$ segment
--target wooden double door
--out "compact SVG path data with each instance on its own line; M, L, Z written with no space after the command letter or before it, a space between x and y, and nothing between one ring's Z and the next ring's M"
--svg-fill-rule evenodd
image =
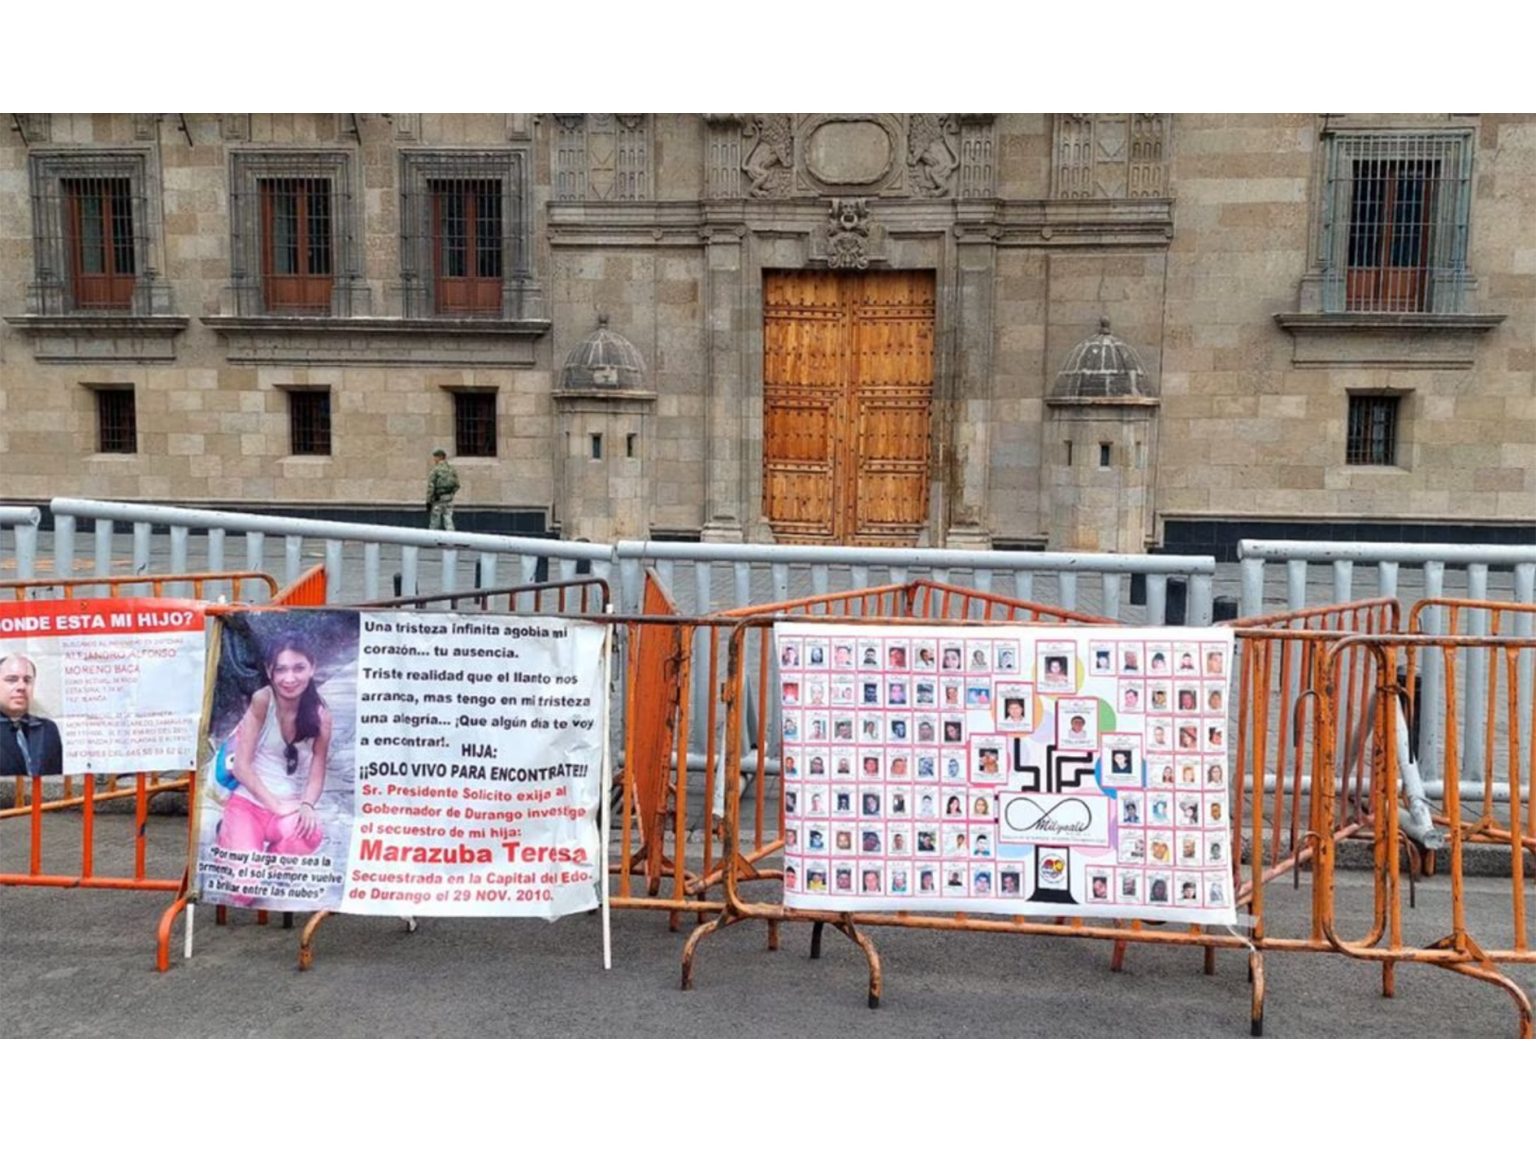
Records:
M764 512L779 542L914 545L928 515L934 380L935 278L929 271L842 273L830 271L767 272L764 285Z

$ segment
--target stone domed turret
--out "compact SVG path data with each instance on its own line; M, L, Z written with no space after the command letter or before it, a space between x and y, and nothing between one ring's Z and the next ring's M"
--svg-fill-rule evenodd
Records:
M1058 374L1051 397L1053 401L1121 399L1150 399L1156 396L1156 390L1134 348L1111 333L1109 318L1101 318L1099 332L1076 345Z
M646 367L643 357L627 338L609 329L607 315L600 315L597 329L577 345L567 357L562 371L560 385L565 390L614 389L636 391L645 389Z

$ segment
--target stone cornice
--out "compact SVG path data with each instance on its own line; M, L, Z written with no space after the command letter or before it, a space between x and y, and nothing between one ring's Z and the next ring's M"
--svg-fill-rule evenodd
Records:
M1474 363L1480 337L1506 320L1503 314L1481 313L1459 314L1407 313L1303 313L1275 313L1274 322L1293 337L1292 363L1299 367L1397 367L1413 369L1470 368Z
M1484 313L1453 314L1410 313L1281 313L1273 315L1277 325L1290 332L1326 333L1331 332L1367 333L1488 331L1498 326L1508 317L1504 314Z
M875 197L866 198L871 220L893 236L951 233L962 243L993 243L1014 247L1061 247L1117 245L1168 246L1173 234L1172 199L1097 200L929 200ZM779 235L816 232L826 226L828 197L787 200L591 203L560 202L548 204L548 240L555 247L612 244L649 246L693 246L718 238L719 230L742 238L748 233Z
M175 360L175 338L189 327L190 318L184 315L152 315L99 312L84 312L58 315L23 314L3 317L7 323L32 337L34 359L42 363L127 362L159 362Z
M552 326L548 319L340 317L284 316L203 316L200 323L224 337L230 362L278 364L455 365L510 367L534 367L537 362L536 343Z
M211 315L198 318L204 326L219 332L268 332L347 335L362 334L418 335L427 336L466 334L536 337L549 331L551 321L543 319L509 319L474 317L457 318L447 317L402 318L390 317L268 316L223 316Z

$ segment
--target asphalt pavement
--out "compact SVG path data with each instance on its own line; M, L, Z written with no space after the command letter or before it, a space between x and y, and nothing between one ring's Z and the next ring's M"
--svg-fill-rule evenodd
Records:
M170 972L154 971L154 929L170 898L164 894L0 887L0 1036L7 1037L1246 1037L1249 1033L1249 989L1243 951L1219 951L1214 974L1204 975L1201 948L1132 945L1122 972L1111 972L1108 942L941 931L871 928L886 976L882 1007L867 1008L865 961L848 941L829 931L821 959L809 959L810 926L785 925L778 953L767 952L765 926L746 922L718 932L699 948L693 991L679 990L680 958L690 922L673 934L664 913L627 910L613 914L613 968L602 970L600 919L584 913L559 921L426 919L411 933L396 919L332 916L318 931L313 969L297 970L298 930L236 910L221 928L208 907L197 913L193 957L183 959L180 927ZM1267 952L1266 1037L1503 1037L1515 1035L1517 1018L1512 999L1497 987L1420 965L1399 966L1395 999L1380 996L1380 966L1333 956ZM1513 908L1509 878L1468 879L1468 925L1486 947L1511 940ZM1449 931L1449 880L1444 874L1419 881L1415 908L1404 912L1406 940L1424 945ZM1269 934L1300 933L1309 911L1311 877L1302 875L1299 890L1285 879L1267 888ZM185 818L167 814L149 817L150 875L178 873ZM1370 917L1370 874L1344 871L1338 875L1341 924L1362 935ZM131 815L103 815L96 834L98 872L127 866ZM79 859L79 816L49 816L49 867ZM26 820L0 820L0 869L20 867L27 840ZM1536 969L1512 966L1505 970L1536 993ZM1536 883L1524 890L1527 916L1536 911Z

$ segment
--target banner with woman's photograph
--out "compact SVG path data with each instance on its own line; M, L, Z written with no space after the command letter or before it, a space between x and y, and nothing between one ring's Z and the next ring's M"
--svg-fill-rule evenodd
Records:
M195 766L204 685L205 629L202 603L177 599L127 598L0 602L0 776L109 775L187 771Z
M378 915L559 916L596 907L605 869L597 823L607 733L606 628L598 624L540 617L328 610L234 612L220 618L220 650L208 726L210 740L196 838L196 889L203 902L288 911L330 910Z
M785 903L792 907L828 910L916 910L1095 916L1235 924L1231 776L1227 739L1233 635L1227 628L1185 628L858 626L793 622L776 625L774 639L785 819Z

